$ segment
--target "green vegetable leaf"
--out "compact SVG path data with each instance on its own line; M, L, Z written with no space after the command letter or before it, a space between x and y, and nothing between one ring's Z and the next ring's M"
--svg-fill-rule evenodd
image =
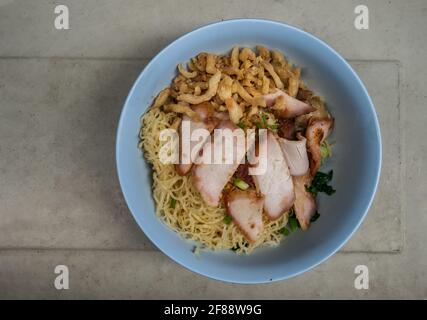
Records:
M262 129L263 127L261 123L257 122L255 124L258 129Z
M319 192L323 192L327 194L327 195L331 195L337 191L331 186L327 184L332 180L333 175L333 171L332 170L327 173L317 172L312 182L311 186L307 187L306 188L307 191L311 193L316 197Z
M226 215L223 220L224 223L228 225L231 224L232 220L232 217L228 215Z
M288 236L290 233L290 231L285 227L281 229L280 232L282 234L285 236Z
M298 221L296 217L290 217L289 220L289 224L291 231L295 231L296 229L300 228L299 222Z
M317 210L313 216L312 218L311 216L310 222L315 222L320 216L320 215Z
M233 183L235 186L242 190L246 190L250 187L249 184L242 180L238 178L236 178Z
M177 200L171 197L170 202L170 208L175 208L176 206Z

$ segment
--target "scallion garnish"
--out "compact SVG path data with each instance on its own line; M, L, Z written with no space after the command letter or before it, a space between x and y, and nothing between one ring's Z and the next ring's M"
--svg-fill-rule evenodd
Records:
M242 122L240 122L236 125L239 127L244 130L245 128L246 130L246 125Z
M236 178L233 183L234 185L235 186L242 190L246 190L250 187L249 184L242 180L238 178Z
M278 124L270 124L272 125L268 125L268 128L275 132L278 130L279 126Z
M332 155L331 148L328 142L326 141L324 141L320 146L320 151L322 159L329 157Z
M231 224L232 220L232 217L228 215L226 215L223 220L224 223L228 225Z
M171 196L170 203L170 208L175 208L176 206L177 200L172 197Z
M282 234L285 236L288 236L290 233L290 231L285 227L281 229L280 232Z
M263 128L267 127L268 123L267 122L267 118L265 114L262 114L261 117Z

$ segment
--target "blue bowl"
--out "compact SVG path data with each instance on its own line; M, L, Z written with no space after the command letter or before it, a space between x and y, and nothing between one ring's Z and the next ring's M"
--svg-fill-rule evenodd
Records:
M373 104L363 84L355 72L345 60L329 46L315 37L297 28L276 22L257 19L239 19L220 22L204 26L181 37L162 50L144 69L131 90L124 106L118 126L116 150L117 171L123 193L129 208L138 224L152 242L169 257L188 269L211 278L234 283L261 283L281 280L303 273L324 261L342 247L357 229L365 217L373 199L378 183L381 164L381 142L379 125ZM153 98L160 90L169 85L176 73L176 66L203 51L225 53L235 45L253 47L258 44L280 50L293 62L303 68L303 79L311 89L323 96L335 120L335 128L330 141L336 141L333 149L334 155L326 165L334 170L333 185L337 191L333 196L320 196L318 200L320 217L307 232L295 232L285 239L278 247L257 249L252 255L237 255L232 252L202 252L199 257L191 253L195 243L183 239L161 222L155 214L155 205L151 195L151 170L137 147L141 116L151 104Z

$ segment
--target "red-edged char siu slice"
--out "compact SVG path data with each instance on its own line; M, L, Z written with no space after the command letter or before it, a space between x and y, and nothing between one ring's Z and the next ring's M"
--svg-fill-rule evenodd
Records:
M255 190L249 190L245 191L235 190L226 195L226 205L228 214L232 217L233 221L243 233L249 242L256 242L256 241L264 229L262 217L264 200L262 196L258 196Z
M244 140L244 132L227 119L226 121L222 121L214 131L212 137L204 146L202 150L202 154L206 153L213 155L218 152L215 142L215 139L221 139L221 130L228 129L232 132L235 130L241 130L241 134L243 135L243 145L241 149L237 147L237 139L233 139L233 143L228 144L223 141L222 160L216 163L215 164L212 158L210 163L201 163L194 166L192 176L193 182L196 188L200 193L205 203L211 206L218 206L222 195L222 191L227 183L233 175L244 158L247 150L251 146L250 142L245 145ZM231 161L224 161L226 156L231 157Z
M260 175L253 175L254 181L258 189L264 197L264 208L266 213L271 220L274 220L279 218L288 210L292 207L295 198L293 182L290 173L288 166L278 141L274 134L269 131L268 130L266 142L261 139L259 143L267 143L266 168L265 172ZM258 150L262 150L261 145ZM258 165L262 162L259 160ZM259 156L262 156L261 151Z
M275 106L276 100L279 97L283 97L283 105L279 107L275 110L278 117L285 118L293 118L305 114L315 111L316 109L310 105L295 98L294 98L283 91L278 89L275 91L264 96L264 98L268 107L272 107Z
M293 177L294 186L295 190L295 197L294 208L296 216L300 224L302 230L305 230L309 227L311 218L313 217L316 212L316 204L315 199L311 193L306 190L306 186L310 186L311 182L311 176L309 170L305 175Z
M176 170L179 175L183 176L189 173L193 165L193 161L191 161L196 159L191 159L191 154L196 155L196 158L205 143L208 140L209 136L202 137L202 139L198 141L190 141L190 149L184 151L182 137L183 137L184 123L187 122L189 129L187 133L189 138L193 132L198 129L204 129L211 133L218 124L219 120L214 116L214 112L213 108L211 104L207 102L197 105L193 106L192 109L196 112L198 116L200 121L192 119L186 115L183 116L179 132L180 136L180 163L175 165ZM189 163L183 163L185 158L187 158ZM191 153L187 154L188 151Z

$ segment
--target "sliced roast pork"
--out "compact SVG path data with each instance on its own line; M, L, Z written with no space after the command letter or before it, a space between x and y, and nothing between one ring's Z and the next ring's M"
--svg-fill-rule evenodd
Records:
M267 143L266 163L266 171L262 174L253 176L257 188L265 198L264 204L264 208L268 217L272 220L278 219L283 214L292 207L295 197L293 184L289 169L278 141L274 134L268 131L266 141L260 140L259 144ZM263 156L260 151L259 157ZM260 145L259 150L263 149ZM258 165L262 162L259 160Z
M294 186L295 190L295 197L294 208L296 216L300 224L302 230L305 230L309 227L311 218L313 217L316 212L316 204L315 199L311 193L306 190L306 186L310 186L312 177L307 169L307 173L301 176L297 176L293 177Z
M180 176L186 175L191 169L193 164L194 158L192 159L191 155L195 155L196 157L209 137L207 134L198 141L187 141L189 144L189 148L183 148L183 137L185 136L190 137L193 132L198 129L206 129L210 134L220 121L214 116L214 110L212 106L209 102L205 102L198 105L193 106L192 110L196 112L199 121L192 119L186 115L183 116L179 131L180 137L180 163L175 165L176 170ZM184 135L184 127L186 123L189 129Z
M226 195L226 200L225 202L228 214L232 217L233 221L239 228L245 236L250 242L256 242L263 229L263 223L262 216L264 200L262 196L258 196L255 190L242 191L240 190L234 190Z
M279 119L278 135L283 138L290 140L295 140L296 136L296 128L294 119Z
M227 183L233 175L244 158L247 150L250 146L249 142L245 147L244 132L229 120L221 122L215 130L211 138L204 146L202 150L202 155L208 154L213 156L210 158L210 163L204 161L205 157L200 157L199 159L204 162L202 163L195 165L192 175L193 182L196 188L200 193L205 203L211 206L218 206L221 198L222 191ZM214 140L218 139L222 139L221 131L221 130L228 129L232 131L239 130L243 136L243 144L242 148L238 148L235 138L232 143L228 144L224 142L222 152L223 156L222 161L217 161L214 163L213 155L219 152ZM232 161L227 161L226 156L230 156Z
M266 105L273 108L277 116L281 118L292 118L315 111L316 109L310 105L295 98L294 98L283 91L278 89L275 91L263 96L266 102ZM279 96L281 101L278 104Z
M306 139L298 133L298 140L294 141L295 140L290 140L279 138L280 145L284 154L285 158L290 170L291 176L299 176L303 175L308 171L309 167L309 163L306 146Z
M313 177L320 168L321 160L321 156L320 145L328 136L332 130L333 126L333 118L321 118L323 119L315 118L311 118L308 124L306 131L307 147L309 155L310 171Z

